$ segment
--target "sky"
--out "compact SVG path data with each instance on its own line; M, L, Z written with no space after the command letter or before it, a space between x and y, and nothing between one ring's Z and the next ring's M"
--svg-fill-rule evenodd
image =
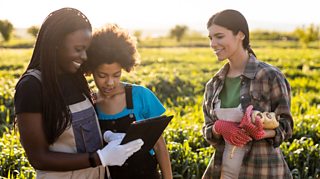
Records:
M206 32L206 23L210 16L219 11L226 9L235 9L239 11L246 17L250 29L261 29L283 31L290 31L299 26L313 24L319 25L320 21L319 0L220 0L0 0L0 20L8 20L13 24L15 28L27 28L33 25L40 25L48 14L57 9L64 7L73 7L82 11L90 20L94 28L100 27L107 23L116 23L121 27L131 30L152 31L156 32L170 29L176 25L187 25L189 29L201 32Z

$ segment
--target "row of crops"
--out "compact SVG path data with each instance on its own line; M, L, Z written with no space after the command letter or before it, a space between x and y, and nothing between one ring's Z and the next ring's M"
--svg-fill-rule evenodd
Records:
M201 104L205 84L224 62L218 62L209 48L144 48L140 50L142 58L142 64L129 74L124 74L123 80L128 82L141 84L151 89L167 107L167 113L176 115L164 134L170 154L174 178L193 179L200 179L210 158L214 152L213 148L208 145L202 137L201 130L203 123ZM320 51L316 49L298 49L261 48L254 50L259 59L276 66L284 72L292 86L292 113L294 117L294 133L292 138L281 145L282 150L294 178L320 178L320 172L320 82ZM14 86L19 76L27 66L31 53L31 49L0 50L0 156L0 177L17 178L34 178L34 170L30 165L19 142L19 134L13 127L13 120L14 116L13 103ZM92 79L88 77L89 85L95 88Z

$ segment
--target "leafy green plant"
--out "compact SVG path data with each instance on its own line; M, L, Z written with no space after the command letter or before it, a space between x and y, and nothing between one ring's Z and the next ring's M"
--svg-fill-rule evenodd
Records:
M210 157L213 152L213 148L210 147L197 149L198 150L194 152L190 146L189 145L188 141L184 141L183 143L169 142L167 145L168 149L170 153L171 165L172 165L173 175L174 178L189 179L194 179L201 178L202 174L209 162Z
M312 138L303 137L300 139L294 139L292 143L286 142L288 143L283 143L281 146L282 149L289 167L292 171L293 176L300 179L319 178L320 176L320 145L319 143L315 144Z
M214 148L210 146L204 139L201 132L203 123L202 103L204 86L207 82L225 62L218 62L209 48L139 48L142 59L142 64L130 73L124 73L123 80L129 82L143 85L154 91L166 108L168 114L173 114L174 118L163 134L167 142L171 159L174 178L200 178L214 152ZM287 77L292 89L291 111L294 119L294 129L292 138L280 146L294 178L319 178L320 159L319 155L320 135L320 100L319 95L320 87L319 83L320 71L320 49L272 48L260 45L264 48L256 48L255 52L260 60L271 64L281 69ZM28 162L23 149L19 141L19 134L12 130L12 126L14 114L13 100L14 86L26 67L31 55L31 49L0 49L0 171L0 177L11 178L35 178L35 172ZM94 89L94 83L91 77L87 77L91 87Z
M34 178L35 176L35 172L31 165L29 163L22 147L19 140L19 135L14 130L10 130L6 127L6 131L0 139L0 176L6 177L9 178Z

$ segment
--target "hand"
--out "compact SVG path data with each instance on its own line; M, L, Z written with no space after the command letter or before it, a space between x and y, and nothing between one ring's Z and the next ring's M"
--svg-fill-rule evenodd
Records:
M247 108L245 113L241 121L239 126L245 130L248 134L256 140L259 140L263 138L265 134L265 132L262 125L261 118L257 115L255 119L255 123L254 125L251 121L251 117L253 106L251 105L250 104Z
M124 139L125 133L113 133L112 131L108 130L106 131L105 131L103 135L104 141L108 143L114 140L122 139L121 140L122 142L123 137Z
M241 147L247 143L248 142L252 140L250 136L244 132L241 128L239 128L237 123L235 122L226 121L222 120L219 120L215 122L214 126L214 130L219 134L221 134L226 141L236 146Z
M123 145L120 145L122 139L117 139L119 140L114 140L110 142L102 149L97 151L98 155L103 166L121 166L127 159L141 148L144 142L140 139L135 140L127 143Z

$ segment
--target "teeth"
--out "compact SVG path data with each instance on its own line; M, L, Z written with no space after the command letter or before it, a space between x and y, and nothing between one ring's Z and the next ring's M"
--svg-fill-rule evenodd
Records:
M77 67L80 67L81 65L82 64L74 61L73 60L73 64Z
M220 52L221 50L222 52L222 49L218 49L214 51L216 54Z

